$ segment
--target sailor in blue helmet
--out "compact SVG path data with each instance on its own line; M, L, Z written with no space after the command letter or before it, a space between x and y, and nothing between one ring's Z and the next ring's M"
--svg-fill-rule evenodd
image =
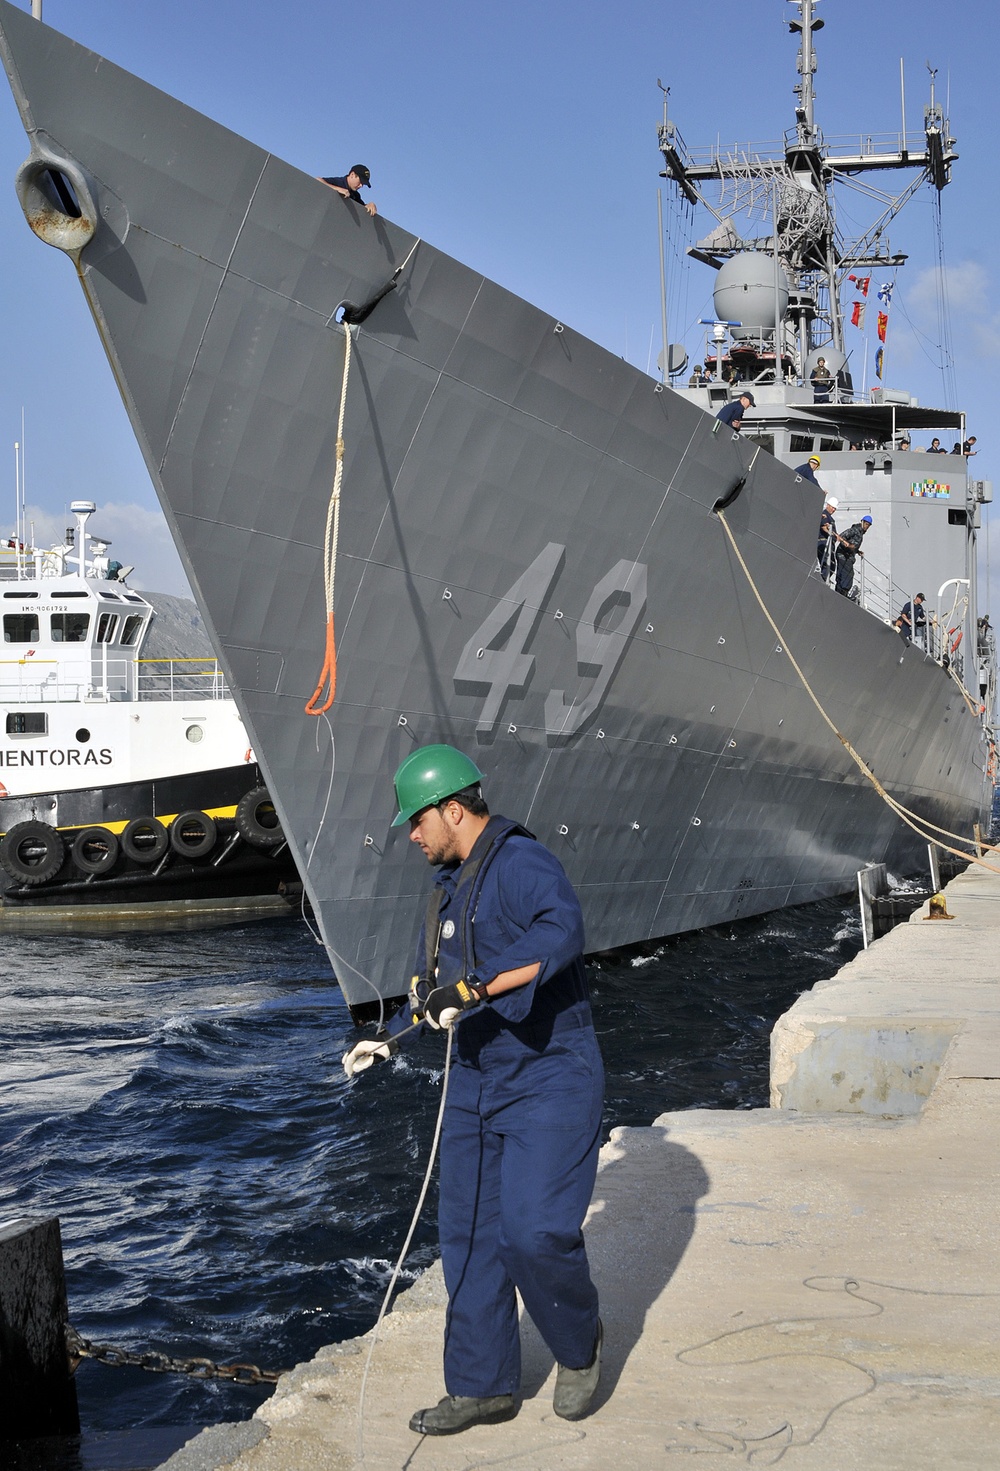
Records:
M851 596L853 588L855 557L865 557L861 544L864 537L871 528L873 521L871 514L866 514L839 537L836 549L836 591L845 596Z
M516 1289L558 1364L553 1410L564 1419L579 1419L589 1408L600 1377L602 1331L581 1228L595 1182L603 1098L603 1069L590 1011L583 959L584 932L579 901L558 860L515 821L489 813L479 785L483 775L469 757L447 745L433 745L412 752L396 771L397 825L409 822L411 840L439 870L422 927L410 999L379 1040L362 1041L343 1058L348 1076L392 1055L421 1024L452 1028L453 1061L441 1143L439 1225L442 1262L449 1299L444 1346L445 1397L435 1406L415 1412L409 1424L417 1433L442 1435L514 1417L521 1376Z

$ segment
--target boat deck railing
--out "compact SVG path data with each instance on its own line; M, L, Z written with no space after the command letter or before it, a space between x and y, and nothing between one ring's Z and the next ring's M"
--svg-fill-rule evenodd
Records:
M229 694L223 674L215 658L142 658L137 661L137 682L135 698L142 700L172 700L189 697L193 693L207 699L216 700L227 698Z
M185 658L132 658L108 657L101 646L80 646L80 653L55 656L27 651L20 657L0 658L0 703L23 705L82 702L168 702L195 699L216 701L230 696L217 660L209 657Z

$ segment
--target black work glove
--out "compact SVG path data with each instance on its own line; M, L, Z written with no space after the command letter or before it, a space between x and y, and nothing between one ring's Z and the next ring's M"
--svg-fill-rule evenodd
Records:
M427 996L424 1008L425 1019L432 1028L439 1029L450 1027L461 1014L482 1004L486 997L486 986L467 980L462 980L455 984L436 988Z

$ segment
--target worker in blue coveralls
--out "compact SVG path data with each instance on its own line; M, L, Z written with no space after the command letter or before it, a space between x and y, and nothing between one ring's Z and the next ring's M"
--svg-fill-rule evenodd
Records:
M412 751L396 771L397 825L409 822L410 839L439 871L427 907L410 998L379 1039L360 1042L343 1058L347 1076L395 1054L401 1041L424 1026L452 1029L453 1060L441 1142L439 1225L442 1261L449 1300L444 1347L445 1398L412 1416L409 1427L420 1434L445 1435L515 1416L520 1380L520 1344L515 1289L558 1363L553 1410L572 1421L586 1414L599 1383L603 1332L581 1230L596 1178L603 1097L603 1068L590 1010L583 958L584 931L579 901L557 858L514 820L490 815L481 790L482 773L465 754L445 744Z

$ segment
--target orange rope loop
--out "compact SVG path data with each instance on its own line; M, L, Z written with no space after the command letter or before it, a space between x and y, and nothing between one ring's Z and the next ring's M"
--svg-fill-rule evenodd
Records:
M334 599L336 564L339 537L341 492L345 446L344 441L344 425L351 357L352 337L351 325L344 323L345 338L344 363L335 453L336 463L333 485L328 506L324 539L324 583L326 622L324 660L315 691L304 708L306 714L320 716L330 709L334 702L336 690L336 650L334 608Z

